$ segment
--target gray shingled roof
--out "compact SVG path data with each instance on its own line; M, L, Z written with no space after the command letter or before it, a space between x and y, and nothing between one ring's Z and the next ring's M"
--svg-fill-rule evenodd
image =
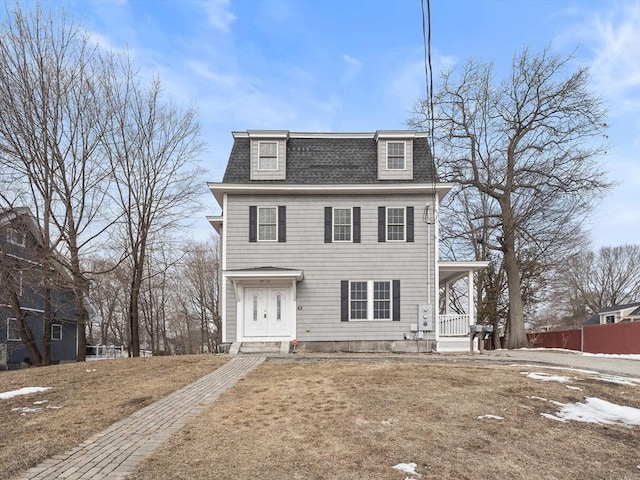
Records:
M616 311L622 310L627 308L636 307L640 307L640 302L636 302L632 303L615 305L608 307L602 309L597 312L600 314Z
M438 181L432 156L431 156L426 137L413 139L414 175L413 180L377 180L377 141L372 138L291 138L287 141L286 164L286 180L250 180L250 138L240 137L235 139L222 183L243 184L279 184L362 184L385 183L430 183Z

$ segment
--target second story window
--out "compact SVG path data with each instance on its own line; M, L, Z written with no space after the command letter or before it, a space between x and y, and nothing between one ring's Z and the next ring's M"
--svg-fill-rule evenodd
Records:
M15 245L21 246L25 246L25 234L14 229L8 229L7 234L7 241Z
M258 241L277 241L277 207L258 207Z
M261 171L278 171L278 163L277 152L278 154L277 142L259 142L259 147L258 170Z
M60 324L52 324L51 329L51 340L62 340L62 325Z
M352 235L351 208L333 208L334 225L333 227L334 233L333 240L337 242L342 241L350 242Z
M405 170L405 142L393 142L389 141L387 144L387 170Z
M279 206L249 206L249 242L286 242L286 206L283 205Z
M387 241L404 241L405 237L405 208L387 208Z
M18 322L16 318L7 318L7 330L6 328L7 336L7 340L13 341L17 341L21 340L18 326Z

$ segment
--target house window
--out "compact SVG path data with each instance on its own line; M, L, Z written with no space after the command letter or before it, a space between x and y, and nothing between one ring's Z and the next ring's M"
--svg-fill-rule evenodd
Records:
M387 170L405 170L405 142L387 142Z
M605 318L605 323L610 324L615 323L615 315L607 315Z
M16 318L7 318L7 330L6 328L7 336L7 340L14 341L19 341L21 340L18 326L18 322Z
M373 318L377 320L387 320L391 318L391 283L387 281L388 282L373 282Z
M334 218L333 230L334 234L333 241L338 242L343 241L350 242L352 237L352 212L350 208L333 208L333 220Z
M258 170L263 171L278 171L278 160L277 155L278 151L277 142L259 142L259 147Z
M277 207L258 207L258 241L277 241Z
M387 241L404 241L405 237L405 208L387 208Z
M392 320L393 310L392 282L388 281L353 281L349 282L349 296L348 300L349 310L349 315L348 320ZM399 281L395 288L399 291Z
M367 320L368 304L367 297L368 289L368 282L350 282L350 311L349 320Z
M58 324L52 324L51 329L51 340L62 340L62 325Z
M277 321L280 321L281 319L281 313L282 301L282 297L281 295L277 295L277 310L276 317Z
M7 241L15 245L21 246L25 246L25 234L18 231L14 229L8 229L7 234Z

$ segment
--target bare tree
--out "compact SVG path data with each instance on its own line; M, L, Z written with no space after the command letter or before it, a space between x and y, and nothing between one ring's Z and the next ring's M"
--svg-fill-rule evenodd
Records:
M119 226L126 242L124 246L131 269L128 315L131 336L129 353L138 357L140 352L139 322L139 299L145 272L145 264L152 241L168 234L190 215L197 200L204 190L202 180L203 170L195 166L195 159L202 147L199 137L199 127L194 109L183 110L163 99L160 83L157 79L148 87L141 86L132 70L129 58L120 58L120 71L116 81L108 88L109 94L107 100L113 114L107 119L109 123L106 154L112 168L115 180L112 193L121 211L123 221Z
M426 103L416 105L410 125L431 130L436 146L436 158L441 178L475 190L486 200L489 210L481 220L489 235L480 237L489 250L498 252L502 259L506 276L509 308L507 348L526 346L522 284L522 250L527 249L529 257L546 258L565 246L566 239L580 234L580 227L591 204L610 186L595 159L605 151L598 139L603 132L605 111L601 100L590 92L588 70L583 67L566 75L572 57L565 58L550 54L547 49L535 55L525 49L514 57L510 75L500 83L495 83L492 65L470 60L458 76L452 71L445 73L435 98L435 113L432 119Z
M598 252L581 252L571 257L567 262L560 266L561 293L567 298L571 299L571 306L579 313L596 312L603 308L614 305L636 302L640 301L640 245L626 245L602 247Z
M45 10L39 3L28 13L17 3L11 10L7 7L0 33L0 151L6 181L12 182L4 194L5 202L10 203L9 195L23 199L33 209L40 223L44 246L43 271L50 271L56 248L63 250L67 268L72 273L78 338L77 360L85 359L85 302L87 279L82 264L82 252L109 226L98 217L105 199L106 185L111 178L109 166L103 162L103 119L107 114L102 96L105 70L98 46L92 43L78 22L66 16L64 11ZM51 290L50 279L45 275L45 293Z

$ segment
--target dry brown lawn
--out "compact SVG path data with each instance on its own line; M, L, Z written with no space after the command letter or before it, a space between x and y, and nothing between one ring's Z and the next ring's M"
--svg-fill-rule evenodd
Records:
M210 355L192 355L186 356L108 360L5 372L0 372L0 392L12 391L25 387L52 387L45 392L26 395L0 401L0 479L7 479L46 458L71 448L124 417L214 370L226 362L227 358ZM42 408L42 411L22 414L19 408ZM44 404L33 404L46 399Z
M601 382L581 373L552 371L544 368L449 364L412 361L330 361L263 364L216 401L197 419L170 440L138 468L132 476L135 480L182 479L341 479L566 479L640 479L640 429L573 422L562 423L542 417L541 412L556 413L558 407L532 396L568 403L596 397L621 405L640 408L640 385L634 387ZM529 379L520 371L536 371L577 377L572 384L583 390L570 390L564 384ZM391 469L398 463L415 462L420 478ZM487 413L505 418L500 420L476 418Z

